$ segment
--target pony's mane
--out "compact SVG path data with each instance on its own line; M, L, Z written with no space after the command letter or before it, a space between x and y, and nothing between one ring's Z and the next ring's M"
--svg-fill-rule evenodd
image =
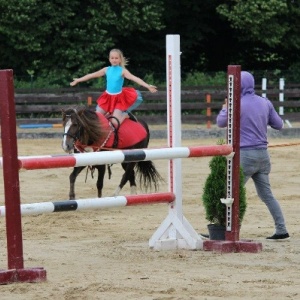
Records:
M102 126L98 117L95 111L85 108L78 108L76 109L70 109L64 112L65 115L70 115L72 120L72 124L76 122L81 129L80 132L80 142L85 145L89 145L97 142L103 139L108 133Z

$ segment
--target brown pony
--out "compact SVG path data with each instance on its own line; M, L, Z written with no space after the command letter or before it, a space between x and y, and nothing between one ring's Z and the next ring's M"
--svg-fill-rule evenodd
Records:
M143 120L135 121L129 119L125 119L119 128L114 128L106 117L101 114L84 107L82 108L71 108L63 111L62 115L64 131L62 143L63 150L69 153L74 152L99 151L109 151L117 149L139 149L148 147L150 135L148 126ZM132 194L136 194L136 185L135 176L138 174L140 186L146 190L154 188L156 191L159 185L159 181L163 180L152 161L141 161L137 162L122 163L122 166L125 171L119 184L115 191L113 196L117 196L129 180ZM97 188L98 192L98 197L102 197L103 182L106 169L106 165L95 165L89 168L98 170ZM87 167L75 167L69 177L70 183L69 199L75 199L75 181L80 172Z

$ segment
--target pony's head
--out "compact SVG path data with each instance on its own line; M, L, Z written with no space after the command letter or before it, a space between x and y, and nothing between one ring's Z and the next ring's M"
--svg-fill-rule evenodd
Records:
M75 142L79 141L83 145L90 145L96 142L102 138L102 136L106 134L101 128L100 122L96 112L89 109L82 107L84 108L71 108L62 111L62 118L64 130L63 138L62 143L62 147L64 151L70 153L74 150L74 146Z

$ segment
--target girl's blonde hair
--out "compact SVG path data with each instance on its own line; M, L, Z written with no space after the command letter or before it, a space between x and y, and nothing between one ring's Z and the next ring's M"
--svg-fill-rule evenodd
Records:
M112 49L111 51L110 49L109 55L109 57L111 53L114 52L118 53L121 59L121 64L120 62L121 67L125 68L128 64L128 59L124 56L122 51L119 49Z

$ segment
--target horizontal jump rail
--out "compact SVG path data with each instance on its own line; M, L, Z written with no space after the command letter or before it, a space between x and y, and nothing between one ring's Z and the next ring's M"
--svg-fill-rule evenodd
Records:
M229 155L232 151L232 145L222 144L224 145L204 146L182 147L151 149L118 150L106 152L91 152L76 154L56 155L25 157L18 157L19 165L19 169L24 169L28 170L57 168L76 167L94 165L101 165L108 164L133 162L162 159L169 159L193 157L216 156ZM0 161L0 166L2 166L2 157Z
M71 200L52 202L46 202L26 204L20 204L21 211L21 215L37 215L45 213L61 212L70 211L88 210L97 209L103 209L107 208L128 206L141 205L146 205L162 203L172 203L175 199L175 193L165 192L167 193L158 193L146 194L123 196L111 197L95 198L91 198L76 200ZM0 217L5 217L6 212L5 206L0 206Z

